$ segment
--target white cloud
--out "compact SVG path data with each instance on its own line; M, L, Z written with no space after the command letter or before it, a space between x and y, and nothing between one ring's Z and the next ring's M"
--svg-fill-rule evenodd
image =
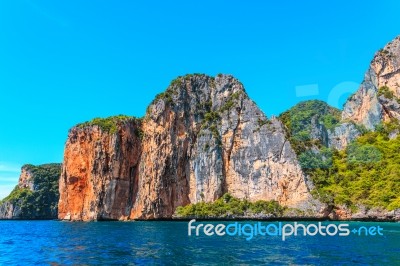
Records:
M19 173L21 168L21 165L13 163L3 162L0 161L0 172L10 172Z
M18 182L20 171L21 166L17 164L13 163L4 162L0 162L0 199L2 199L7 196L18 183Z
M5 184L16 184L18 181L19 177L18 175L8 176L2 176L0 172L0 185Z
M15 184L13 185L0 185L0 199L2 199L8 196L13 189L14 189L15 185Z

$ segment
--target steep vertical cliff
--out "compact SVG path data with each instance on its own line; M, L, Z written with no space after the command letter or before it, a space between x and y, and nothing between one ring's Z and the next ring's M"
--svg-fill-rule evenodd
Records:
M342 116L344 120L354 121L355 123L363 125L368 129L374 130L376 126L382 122L400 118L400 41L400 35L382 49L376 53L373 59L362 83L358 91L348 99L344 107Z
M170 217L178 206L201 201L214 201L227 191L238 198L276 200L284 205L300 207L310 207L310 196L295 154L285 136L281 123L275 119L269 120L247 95L241 83L231 76L219 75L214 78L203 75L188 75L173 82L166 92L156 98L149 108L143 123L144 136L142 157L140 162L139 195L132 212L132 218L149 218Z
M362 133L361 129L372 130L383 122L400 119L400 36L389 43L382 49L377 52L374 57L360 87L346 102L338 120L333 124L328 121L321 121L330 115L332 108L323 103L323 108L320 106L313 106L313 101L301 103L282 114L281 117L287 126L294 124L299 128L304 130L299 133L304 134L308 139L317 141L324 146L340 150L344 149ZM288 132L294 137L300 132ZM298 111L301 111L302 117L300 115ZM318 113L314 111L318 109ZM308 128L305 132L304 128Z
M146 115L140 124L137 120L114 121L114 131L106 130L97 125L102 119L75 127L71 130L66 144L62 176L60 182L59 218L74 220L119 219L147 219L171 217L177 207L202 201L209 202L217 199L227 192L236 197L243 198L253 201L261 199L279 201L282 205L306 209L315 209L314 203L306 185L305 179L292 148L286 137L282 124L273 117L270 121L247 95L241 83L231 76L219 75L215 78L204 75L188 75L174 80L166 91L158 96L148 108Z
M21 168L21 172L18 184L10 194L0 202L0 219L57 219L57 206L59 198L58 187L58 182L60 175L60 164L46 164L37 166L29 165L25 165Z
M213 202L226 193L238 198L250 201L273 200L282 205L309 211L315 215L331 213L335 217L335 208L384 208L395 211L399 205L395 193L389 193L376 187L395 181L396 175L388 177L385 173L387 167L397 168L391 152L396 150L398 139L400 111L400 38L398 37L376 54L360 88L345 104L343 112L320 101L309 101L300 103L277 118L268 119L247 94L242 84L232 76L226 75L209 76L198 74L180 77L173 81L166 91L158 95L150 105L142 120L121 116L94 120L77 126L71 129L66 143L63 167L60 182L59 218L69 220L115 220L171 218L177 207L200 202ZM380 176L380 181L372 182L368 175L371 166ZM370 187L362 192L358 183L365 181ZM389 158L380 150L386 146ZM367 130L375 129L378 124L381 128L374 133ZM389 218L389 213L383 210L382 215ZM23 181L25 187L29 187L31 183ZM381 124L393 120L398 122ZM368 211L360 215L369 215Z
M105 119L96 119L89 123L80 124L70 130L65 147L64 161L59 185L60 195L58 217L62 219L79 220L123 220L129 217L131 208L135 200L138 186L138 167L141 151L141 145L140 141L141 135L140 120L121 116Z

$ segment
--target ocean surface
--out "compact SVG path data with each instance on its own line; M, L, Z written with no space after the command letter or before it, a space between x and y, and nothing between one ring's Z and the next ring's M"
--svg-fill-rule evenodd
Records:
M383 227L382 235L369 236L354 234L347 236L290 236L284 242L281 236L264 236L258 235L249 240L243 235L227 236L205 236L204 234L188 236L188 222L93 222L89 223L77 222L45 221L0 221L0 265L149 265L230 265L241 264L296 265L400 265L400 223L362 223L354 222L348 223L351 228L378 226ZM214 225L221 223L227 225L234 222L213 222ZM242 221L240 225L258 223Z

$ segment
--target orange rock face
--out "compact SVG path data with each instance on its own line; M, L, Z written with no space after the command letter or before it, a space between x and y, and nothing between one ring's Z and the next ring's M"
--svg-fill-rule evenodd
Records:
M24 167L21 168L21 173L19 178L18 185L21 188L25 188L29 189L33 191L34 189L33 178L32 174L29 170L28 168Z
M241 83L231 76L220 75L214 78L203 75L195 75L179 78L173 82L166 92L157 97L149 107L146 115L141 122L134 120L118 123L116 132L111 133L96 126L75 127L71 130L66 144L62 174L60 182L59 218L70 220L98 220L155 219L172 217L177 207L202 201L211 202L228 192L239 198L245 198L251 201L262 200L278 200L282 205L304 209L316 208L295 154L286 138L282 124L275 118L269 120L247 95Z
M70 220L123 220L128 219L137 191L138 173L137 168L141 151L140 139L137 132L139 126L133 121L127 121L118 125L118 131L113 134L103 131L99 126L93 126L81 128L76 127L71 130L65 147L64 161L60 183L59 218Z

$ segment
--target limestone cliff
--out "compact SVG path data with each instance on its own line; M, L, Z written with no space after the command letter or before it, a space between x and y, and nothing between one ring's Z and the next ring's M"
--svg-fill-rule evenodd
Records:
M400 35L382 49L376 53L373 59L361 85L358 91L348 99L344 107L342 117L345 120L353 121L358 124L364 125L368 129L374 130L377 125L384 121L388 121L393 118L400 119L400 107L399 103L400 91Z
M138 165L141 152L140 133L140 121L124 117L114 117L107 120L94 120L95 123L78 125L70 130L65 147L64 161L59 186L60 195L58 216L62 219L79 220L123 220L129 217L131 208L136 198L138 181Z
M353 141L359 136L361 135L361 133L354 123L344 122L338 125L332 129L328 131L328 141L327 146L331 148L333 148L337 150L343 150Z
M237 198L276 200L284 205L296 207L309 207L310 195L305 184L304 177L297 162L295 154L286 138L280 122L275 119L269 120L247 95L241 83L231 76L219 75L215 78L202 75L194 75L176 79L166 93L156 99L150 107L144 121L143 129L144 133L142 158L140 163L139 196L136 205L133 209L132 218L149 218L170 217L178 206L201 201L214 201L227 191Z
M135 219L170 218L178 206L204 201L211 202L228 192L237 197L253 201L261 199L268 200L276 200L283 205L304 209L313 209L320 208L317 201L313 200L306 185L306 180L296 159L296 155L286 137L281 123L273 117L270 121L247 95L241 83L230 75L219 75L215 78L204 75L189 75L175 80L165 92L157 96L149 107L146 115L140 124L133 120L126 120L122 123L117 123L113 133L91 123L71 129L66 145L63 168L60 184L59 218L71 220L126 219Z
M60 164L46 164L37 166L29 165L25 165L21 168L21 172L18 184L10 194L0 202L0 219L57 219L57 206L59 198L58 189L58 182L60 175Z
M20 205L21 205L21 200L20 198L10 199L10 197L7 197L0 205L0 219L17 219L21 217L22 213ZM20 191L25 189L28 191L33 191L33 178L32 174L26 167L22 167L21 169L21 173L19 179L18 184L15 190Z
M400 38L398 37L376 54L359 89L346 103L342 112L320 101L309 101L300 103L277 118L268 119L246 93L242 84L232 76L226 75L209 76L196 74L178 78L172 82L166 91L158 95L150 105L142 120L121 116L94 120L71 128L66 144L60 184L59 218L69 220L118 220L171 218L177 207L194 203L214 201L229 192L234 197L251 201L264 200L274 200L285 206L294 207L314 216L348 217L348 211L339 206L346 199L354 205L358 202L350 196L335 198L337 186L341 179L331 176L342 174L345 180L349 175L340 171L365 170L364 166L352 167L353 160L347 160L348 151L355 153L350 156L373 155L371 144L378 135L371 135L372 142L356 151L357 145L351 146L358 138L384 121L400 119ZM359 215L397 218L399 211L394 194L390 194L390 205L395 213L362 210L365 206L361 205ZM393 140L388 146L395 147L400 129L387 128L380 132L383 140ZM373 207L390 206L379 201ZM310 195L313 189L313 195L327 204L322 204ZM349 192L345 187L338 192ZM367 195L368 190L359 197ZM383 143L374 143L378 147Z

